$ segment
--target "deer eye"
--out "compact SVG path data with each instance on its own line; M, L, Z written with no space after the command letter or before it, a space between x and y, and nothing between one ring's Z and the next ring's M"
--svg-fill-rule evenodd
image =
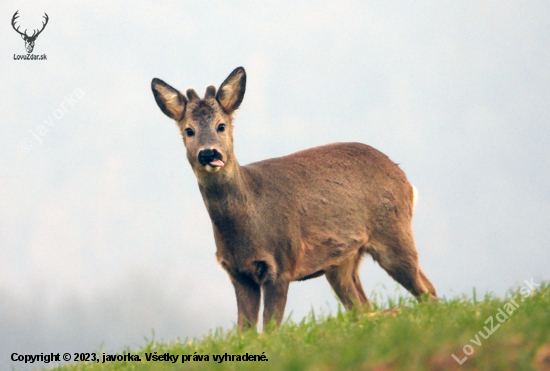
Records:
M185 131L187 136L190 137L194 136L194 134L195 134L193 130L189 128L186 128Z
M226 130L225 129L226 125L223 123L222 123L218 125L217 130L218 132L222 132Z

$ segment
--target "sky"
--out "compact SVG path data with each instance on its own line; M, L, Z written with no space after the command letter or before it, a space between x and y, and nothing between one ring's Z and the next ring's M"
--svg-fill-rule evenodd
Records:
M235 119L235 153L241 165L333 142L362 142L377 148L399 164L420 193L412 223L421 266L441 297L490 293L500 295L530 279L539 282L550 279L550 30L550 4L546 1L422 1L302 1L209 1L10 1L0 3L0 109L2 113L0 151L0 334L0 367L30 367L8 360L12 353L25 354L106 351L143 346L148 340L170 341L201 336L218 327L231 328L236 321L236 304L230 280L217 264L211 224L188 161L178 128L157 107L149 86L154 76L183 91L193 86L201 95L209 84L219 86L234 68L242 65L247 71L246 95ZM324 277L291 285L285 314L298 322L312 310L335 313L339 304ZM407 294L368 256L362 264L361 277L368 297L377 298ZM19 9L21 29L39 28L45 11L50 21L37 39L33 53L47 56L46 60L16 60L16 55L26 55L24 42L9 23Z

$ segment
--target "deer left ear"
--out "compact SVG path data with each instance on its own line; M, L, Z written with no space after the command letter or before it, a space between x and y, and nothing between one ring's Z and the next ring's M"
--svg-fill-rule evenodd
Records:
M240 105L244 97L246 85L246 74L243 67L238 67L229 75L219 88L216 98L219 103L228 114L233 113Z
M178 91L160 79L154 78L151 85L154 96L158 106L167 116L177 121L183 118L187 102L186 98Z
M21 37L24 41L26 37L26 35L22 34L21 34Z

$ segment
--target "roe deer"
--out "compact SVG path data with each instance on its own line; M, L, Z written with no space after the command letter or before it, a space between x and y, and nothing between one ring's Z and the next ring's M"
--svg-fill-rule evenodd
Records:
M435 289L419 267L411 225L415 193L402 170L386 156L372 147L358 143L336 143L242 166L235 160L233 144L233 115L243 100L246 82L245 70L240 66L230 74L217 91L214 86L208 86L203 100L193 89L186 90L186 96L159 79L152 79L152 90L158 106L169 117L175 120L181 131L189 160L212 223L217 250L216 255L219 264L227 271L236 292L239 328L257 327L262 289L264 297L264 327L271 319L280 324L284 314L289 283L324 275L347 310L358 305L369 305L361 284L358 271L362 256L368 252L388 274L418 298L423 294L436 298Z

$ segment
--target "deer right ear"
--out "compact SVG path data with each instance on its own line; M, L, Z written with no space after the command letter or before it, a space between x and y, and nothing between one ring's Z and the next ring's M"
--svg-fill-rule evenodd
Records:
M238 67L229 75L219 88L216 98L225 111L229 114L233 113L240 105L244 97L246 85L246 74L243 67Z
M151 85L154 96L158 106L167 116L177 121L183 117L187 103L187 99L178 91L160 79L154 78L152 81Z

